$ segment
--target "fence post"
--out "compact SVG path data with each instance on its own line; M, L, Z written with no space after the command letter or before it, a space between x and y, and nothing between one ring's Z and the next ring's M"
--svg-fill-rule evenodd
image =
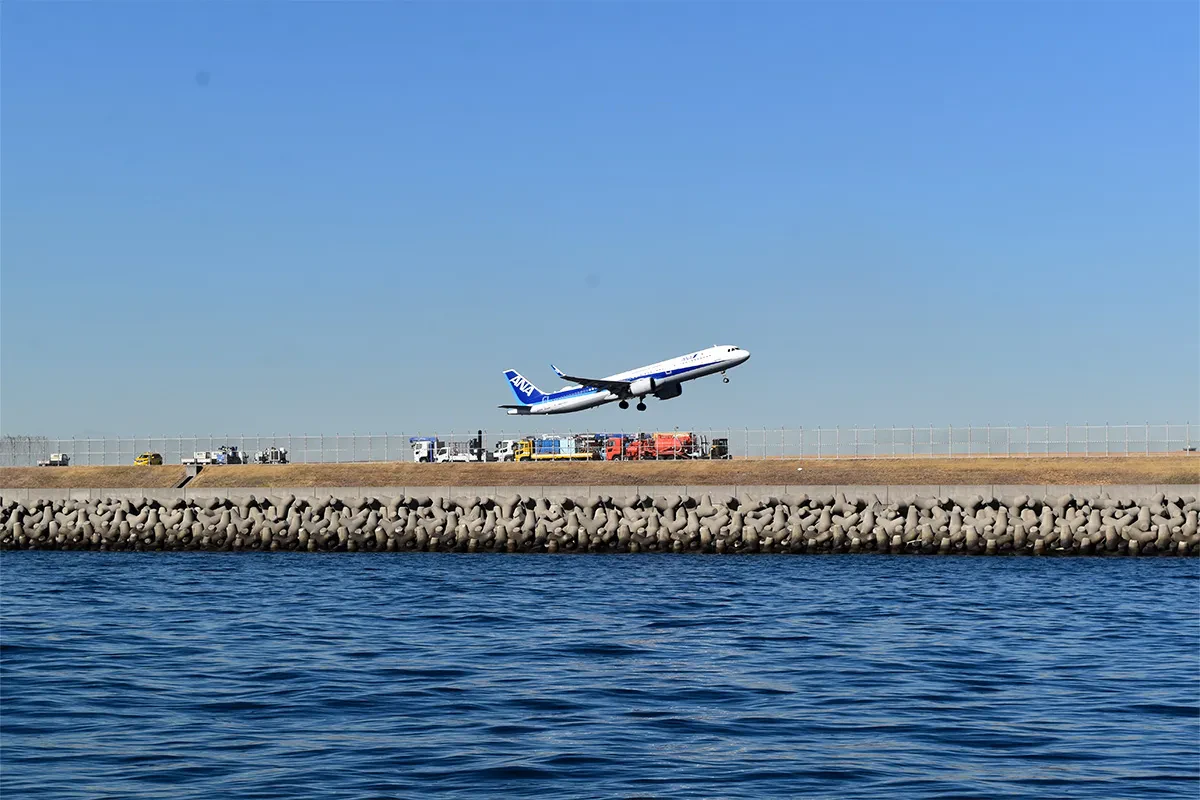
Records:
M1150 426L1147 421L1145 428L1145 453L1148 455L1150 451Z
M840 425L835 426L835 459L840 458Z
M953 427L951 423L948 427L948 456L953 457L953 444L952 435ZM932 451L932 430L931 432L931 453Z

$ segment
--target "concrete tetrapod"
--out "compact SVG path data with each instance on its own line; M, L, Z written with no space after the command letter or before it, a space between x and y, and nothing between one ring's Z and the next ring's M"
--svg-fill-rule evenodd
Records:
M251 496L239 502L219 498L161 501L145 499L0 501L0 549L44 549L397 552L411 551L589 553L625 552L696 553L867 553L1200 556L1200 506L1195 497L1159 494L1140 501L1066 494L1040 500L1029 496L960 498L921 496L885 504L875 496L712 497L696 496L501 497L457 501L441 496L356 497L352 499Z

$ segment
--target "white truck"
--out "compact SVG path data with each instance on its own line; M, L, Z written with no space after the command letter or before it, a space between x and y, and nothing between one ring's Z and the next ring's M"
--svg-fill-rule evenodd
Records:
M465 446L460 443L447 444L435 437L410 437L410 444L412 444L414 461L428 463L467 463L494 460L492 453L485 453L478 445L478 439Z
M498 442L492 453L494 460L504 462L508 462L515 461L516 451L516 446L519 440L505 439Z
M51 453L49 459L41 460L37 462L38 467L47 466L69 466L69 462L70 458L68 454L60 453Z

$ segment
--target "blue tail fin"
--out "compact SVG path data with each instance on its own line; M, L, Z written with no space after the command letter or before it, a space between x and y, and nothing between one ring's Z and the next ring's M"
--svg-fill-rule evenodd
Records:
M546 395L527 379L514 370L506 370L504 374L518 401L523 404L529 404L536 403L544 399Z

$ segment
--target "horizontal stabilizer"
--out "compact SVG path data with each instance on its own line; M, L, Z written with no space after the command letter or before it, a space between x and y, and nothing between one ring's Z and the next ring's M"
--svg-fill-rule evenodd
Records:
M527 415L531 413L531 407L526 405L500 405L499 408L506 409L509 415Z

